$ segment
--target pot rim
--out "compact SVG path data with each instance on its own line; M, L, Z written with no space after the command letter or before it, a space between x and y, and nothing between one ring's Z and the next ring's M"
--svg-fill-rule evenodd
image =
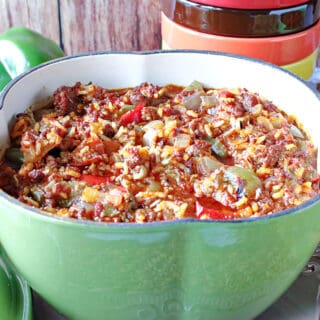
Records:
M229 224L250 223L274 219L290 214L303 214L304 209L308 208L320 203L320 193L300 205L293 207L268 215L264 216L231 220L224 220L210 219L206 220L192 219L187 219L150 222L141 224L137 223L122 222L118 223L110 223L87 220L81 220L65 217L60 217L56 215L48 213L23 203L6 193L0 188L0 201L3 200L23 209L26 213L31 214L37 218L47 220L58 223L82 226L106 227L119 228L147 228L159 226L174 225L193 223L218 223ZM234 54L217 52L202 50L150 50L146 51L99 51L82 53L55 59L36 66L13 79L3 90L0 95L0 110L2 109L6 96L14 85L30 74L49 65L56 64L63 61L72 60L85 57L104 55L146 55L169 54L203 54L217 56L224 56L257 63L273 68L294 78L309 89L311 93L315 95L318 100L320 100L320 93L296 75L275 65L268 62L253 58Z

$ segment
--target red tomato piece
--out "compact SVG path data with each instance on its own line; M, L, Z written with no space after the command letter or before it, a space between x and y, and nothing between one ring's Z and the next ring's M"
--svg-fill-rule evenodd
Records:
M235 96L234 94L229 91L222 91L218 93L219 97L222 98L234 98Z
M119 122L122 125L127 125L131 123L138 123L142 121L142 110L145 106L145 102L143 101L141 101L135 108L127 112L120 117Z
M97 185L105 183L109 183L110 181L108 176L98 176L86 174L82 174L79 179L80 180L85 182L91 185Z
M234 219L234 215L232 209L228 208L211 198L198 198L196 202L196 214L199 220L200 219L206 217L210 219L221 220L230 220Z

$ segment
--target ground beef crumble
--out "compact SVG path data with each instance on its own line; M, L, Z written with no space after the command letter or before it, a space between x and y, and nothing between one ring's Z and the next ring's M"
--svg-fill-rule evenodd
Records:
M243 88L221 89L204 88L196 81L187 87L174 85L158 86L146 82L133 88L111 89L102 88L91 83L86 85L79 82L70 87L62 86L54 92L51 104L43 110L18 114L10 135L12 143L0 165L0 187L21 201L45 211L61 216L106 222L133 222L140 223L187 218L208 219L230 219L247 218L268 215L300 204L319 193L319 175L316 169L317 151L295 119L282 112L270 101Z

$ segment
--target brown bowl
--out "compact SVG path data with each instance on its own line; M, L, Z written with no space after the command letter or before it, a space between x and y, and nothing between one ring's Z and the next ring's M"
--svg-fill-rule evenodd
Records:
M218 35L238 37L264 37L291 34L299 32L311 26L318 21L320 14L320 2L317 0L311 0L301 5L286 8L274 9L253 10L235 9L204 5L186 0L162 0L162 9L166 16L175 22L188 28L205 33Z

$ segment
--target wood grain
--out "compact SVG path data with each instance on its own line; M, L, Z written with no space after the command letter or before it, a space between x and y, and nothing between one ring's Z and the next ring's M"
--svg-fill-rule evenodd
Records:
M43 34L46 36L59 43L59 28L58 5L56 0L7 0L0 0L0 33L13 26L25 26Z
M60 0L62 37L66 54L99 50L148 50L160 48L160 0Z

